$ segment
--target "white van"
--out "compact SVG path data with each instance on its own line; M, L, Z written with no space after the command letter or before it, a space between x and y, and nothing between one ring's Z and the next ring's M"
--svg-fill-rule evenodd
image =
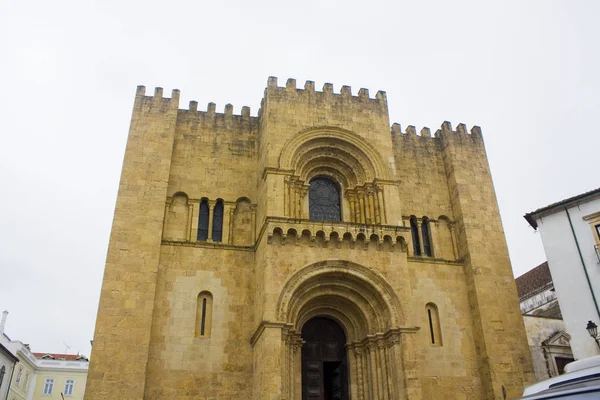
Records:
M563 374L535 384L527 387L523 392L523 396L531 395L553 388L557 388L585 380L594 379L600 379L600 355L599 355L572 362L565 366L565 373Z

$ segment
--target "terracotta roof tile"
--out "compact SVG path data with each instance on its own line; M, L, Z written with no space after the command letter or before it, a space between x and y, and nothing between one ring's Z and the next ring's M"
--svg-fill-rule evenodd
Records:
M50 353L38 353L34 352L32 353L37 359L42 359L44 356L49 355L54 359L57 360L76 361L82 358L87 359L86 357L81 355L76 354L72 354Z
M538 266L518 277L516 281L519 298L521 299L540 290L552 282L552 279L549 268L548 263L544 262Z

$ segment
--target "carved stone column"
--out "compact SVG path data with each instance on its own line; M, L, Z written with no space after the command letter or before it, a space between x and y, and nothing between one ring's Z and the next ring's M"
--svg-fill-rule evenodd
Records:
M299 218L299 210L300 204L298 188L298 183L294 182L292 189L293 195L293 210L292 215L295 219Z
M301 400L302 396L302 362L301 351L304 341L300 337L300 335L297 335L292 342L291 352L290 375L290 400Z
M208 230L207 241L210 242L212 241L212 237L213 219L213 213L214 207L216 202L214 201L209 200L208 203L208 211L209 215Z
M378 365L380 369L379 374L380 378L381 388L380 398L384 400L390 400L389 393L388 379L387 366L387 362L385 354L386 352L385 345L385 341L382 337L377 342L377 355Z
M228 244L233 244L233 224L235 212L235 206L232 205L229 210L229 227Z
M363 190L359 190L357 193L358 200L359 202L360 216L360 220L356 222L358 222L365 224L366 222L366 215L365 198L365 194Z
M374 196L374 192L373 188L369 186L366 190L367 200L367 224L373 224L375 221L375 213Z
M305 208L305 200L307 196L310 187L307 185L300 184L299 192L300 196L300 201L299 214L298 218L303 219L306 215L306 219L308 219L311 217L307 214L309 213L308 204ZM306 214L304 211L306 208Z
M417 218L416 221L418 234L419 240L419 244L420 252L421 256L425 256L423 243L422 224L422 220L419 218Z
M355 382L351 382L351 386L356 388L356 392L351 393L351 397L360 400L366 399L365 389L364 384L364 376L363 357L364 353L363 348L357 344L353 344L348 347L349 351L353 354L354 360L354 366Z
M289 177L286 176L284 179L284 190L283 194L284 200L283 198L284 204L284 216L289 217L290 215L290 211L289 198L290 200L289 191Z
M377 353L377 346L375 342L368 340L367 347L369 356L370 372L370 378L369 382L371 387L373 396L373 400L380 400L381 385L380 385L378 373L377 369L378 365L376 353Z
M188 201L188 217L186 229L186 241L192 241L192 236L193 216L194 204Z
M192 211L190 212L191 216L191 230L190 228L191 241L195 242L197 241L199 216L200 206L200 202L198 201L195 201L191 202Z
M351 222L356 222L356 216L355 218L356 208L356 201L355 192L352 190L347 190L346 193L346 198L348 199L350 211L350 216Z
M379 221L378 223L382 224L386 224L387 220L385 215L384 196L383 188L378 184L375 187L377 202L379 213Z

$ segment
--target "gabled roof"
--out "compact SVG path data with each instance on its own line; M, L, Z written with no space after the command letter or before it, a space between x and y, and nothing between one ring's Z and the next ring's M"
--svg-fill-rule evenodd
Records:
M549 285L553 283L549 268L548 263L544 262L531 270L516 278L516 282L519 299L521 299L537 293Z
M557 202L556 202L544 207L538 209L529 213L525 214L524 217L531 226L535 229L538 227L536 219L543 216L552 214L557 211L557 208L563 209L581 203L595 199L596 197L600 197L600 188L592 190Z

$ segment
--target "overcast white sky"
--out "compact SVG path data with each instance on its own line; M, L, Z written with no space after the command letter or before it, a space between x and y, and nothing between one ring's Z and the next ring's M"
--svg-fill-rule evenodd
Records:
M0 309L10 311L6 334L31 345L34 351L63 352L67 343L71 351L89 355L107 246L136 85L181 90L181 108L196 99L201 110L212 100L221 113L226 102L234 104L235 114L246 104L255 116L269 75L278 76L282 85L291 76L302 86L305 80L334 83L335 93L344 85L351 85L355 95L360 87L387 91L392 123L437 129L444 120L482 127L513 266L517 276L546 260L540 240L521 215L555 201L598 187L598 121L600 105L600 1L436 1L216 1L36 1L0 1L0 76L3 82L0 100L0 172L3 180L0 201Z

